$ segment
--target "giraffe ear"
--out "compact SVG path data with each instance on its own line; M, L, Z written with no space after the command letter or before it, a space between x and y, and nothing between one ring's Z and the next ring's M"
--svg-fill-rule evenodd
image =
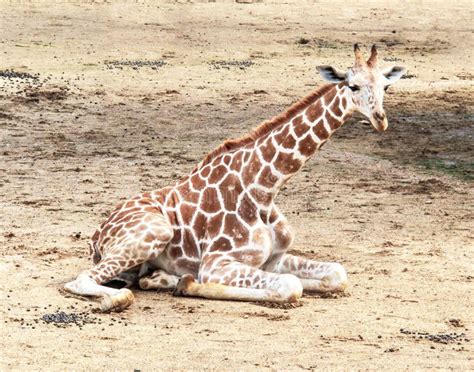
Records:
M346 74L332 67L327 65L322 65L324 66L317 66L316 68L317 70L323 78L324 79L332 83L339 83L346 80Z
M400 79L406 72L406 68L405 68L401 66L395 66L382 71L382 73L388 81L388 84L392 84Z

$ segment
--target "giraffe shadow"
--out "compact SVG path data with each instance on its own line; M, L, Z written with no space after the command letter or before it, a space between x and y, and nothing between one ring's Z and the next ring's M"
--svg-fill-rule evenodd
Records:
M136 285L133 283L131 283L124 280L117 279L113 279L113 280L107 282L103 284L105 286L116 289L129 288Z

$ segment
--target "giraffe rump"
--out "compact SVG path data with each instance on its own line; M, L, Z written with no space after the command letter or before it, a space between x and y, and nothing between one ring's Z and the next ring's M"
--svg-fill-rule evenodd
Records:
M332 88L335 87L335 84L326 84L319 87L314 91L299 101L295 103L284 112L276 116L269 120L264 121L250 132L238 138L225 140L224 142L205 156L201 163L195 167L194 171L199 169L208 164L214 159L220 155L243 147L254 142L258 139L274 130L276 128L285 123L325 94Z

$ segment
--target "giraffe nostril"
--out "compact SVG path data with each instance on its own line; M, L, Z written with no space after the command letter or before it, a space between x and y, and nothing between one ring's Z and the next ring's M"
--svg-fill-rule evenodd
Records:
M377 112L375 113L374 114L374 118L378 121L382 121L384 120L386 116L385 113L381 113Z

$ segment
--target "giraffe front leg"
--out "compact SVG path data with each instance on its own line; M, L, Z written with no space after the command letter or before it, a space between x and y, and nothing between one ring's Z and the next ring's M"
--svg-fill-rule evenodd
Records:
M276 206L273 207L269 220L272 235L274 251L272 256L265 265L265 270L277 273L289 273L295 275L300 279L305 291L330 292L344 291L347 285L347 275L345 269L338 263L328 263L320 262L283 253L290 248L294 239L294 234L286 219L278 210Z
M157 289L161 289L168 290L175 289L178 283L180 278L177 276L166 273L164 270L156 270L150 276L143 277L139 280L139 284L140 288L146 290Z
M284 254L275 264L271 271L277 273L290 273L297 276L300 279L305 291L324 292L341 292L345 290L347 286L347 275L346 271L340 263L319 262L309 259L288 254Z

